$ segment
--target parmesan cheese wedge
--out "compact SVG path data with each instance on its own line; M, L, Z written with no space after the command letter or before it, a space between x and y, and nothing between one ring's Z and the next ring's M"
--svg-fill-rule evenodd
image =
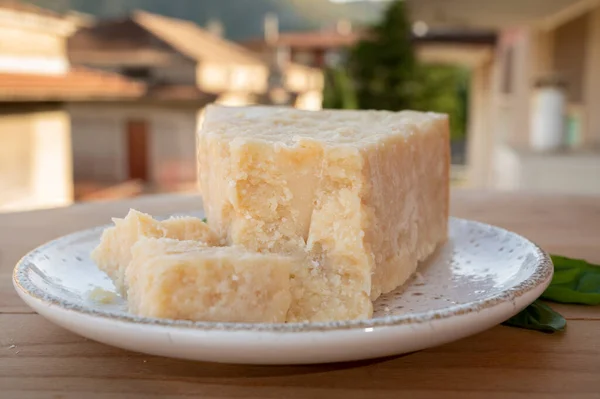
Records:
M292 301L287 321L324 321L371 318L373 309L372 301L402 285L416 271L418 263L426 259L447 237L450 156L448 119L446 115L411 111L394 112L380 111L323 111L315 112L275 107L228 107L213 105L207 107L203 124L198 136L199 178L208 223L220 238L233 245L241 245L253 251L290 254L301 253L305 257L302 265L292 266Z

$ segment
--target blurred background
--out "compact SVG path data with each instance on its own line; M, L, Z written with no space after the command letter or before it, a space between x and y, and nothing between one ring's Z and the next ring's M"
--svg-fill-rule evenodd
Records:
M203 108L210 103L237 105L274 104L313 110L324 108L365 109L414 109L450 113L452 136L452 184L475 189L524 190L554 193L600 194L600 0L405 0L401 1L263 0L0 0L0 213L63 206L78 202L116 199L152 193L195 192L196 173L195 135Z

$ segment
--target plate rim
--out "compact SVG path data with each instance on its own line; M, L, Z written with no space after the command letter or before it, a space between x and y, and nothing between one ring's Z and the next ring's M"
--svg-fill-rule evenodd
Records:
M492 308L500 303L509 302L515 303L518 299L541 286L549 284L553 275L553 264L549 254L534 242L519 234L495 225L468 219L449 216L448 222L476 224L479 228L490 229L515 236L531 245L536 257L535 268L530 277L507 289L484 299L446 307L441 309L386 316L368 319L326 322L262 323L211 322L152 318L120 313L108 310L100 310L53 295L40 288L29 279L28 272L34 264L31 259L37 254L58 243L71 240L83 234L93 234L106 228L111 224L102 225L76 231L48 241L25 254L17 263L13 270L13 285L19 293L37 300L48 306L55 307L62 311L71 312L129 324L203 331L288 333L357 330L427 323L437 320L476 313L480 311ZM197 214L193 210L184 214ZM178 216L184 215L177 212Z

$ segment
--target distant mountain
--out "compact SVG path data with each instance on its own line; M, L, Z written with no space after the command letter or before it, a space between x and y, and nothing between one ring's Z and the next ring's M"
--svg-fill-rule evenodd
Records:
M224 24L226 37L235 40L252 38L263 35L263 19L266 14L271 13L278 15L281 31L314 29L333 24L339 19L344 18L359 24L368 24L377 20L386 6L386 2L357 1L346 3L334 3L327 0L166 0L32 0L28 2L59 11L63 11L67 8L86 13L102 18L121 16L135 9L140 9L172 17L191 20L203 26L211 19L218 19Z

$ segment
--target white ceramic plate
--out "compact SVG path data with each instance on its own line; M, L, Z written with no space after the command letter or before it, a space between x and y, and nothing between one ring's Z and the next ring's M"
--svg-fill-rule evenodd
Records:
M27 254L15 268L13 279L17 291L23 300L40 314L58 325L93 340L134 351L163 356L215 362L262 364L290 364L336 362L396 355L439 345L477 333L500 323L517 313L540 296L551 280L553 269L550 259L539 247L520 236L499 228L471 221L450 218L450 239L429 261L420 266L418 275L405 286L377 300L374 318L370 320L328 323L268 324L212 323L140 318L128 313L122 300L107 304L90 299L89 292L97 286L114 292L113 283L90 261L89 252L98 244L103 226L75 233L50 242Z

